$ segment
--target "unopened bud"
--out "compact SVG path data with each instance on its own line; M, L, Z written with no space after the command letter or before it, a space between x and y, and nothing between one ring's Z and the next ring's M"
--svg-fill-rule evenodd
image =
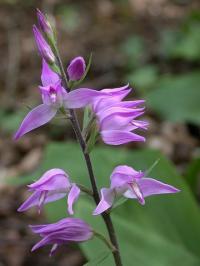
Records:
M49 45L44 38L41 33L35 25L33 27L33 31L35 39L39 52L42 57L43 58L50 64L56 63L55 62L55 57Z
M77 57L73 59L70 63L70 64L67 69L67 72L70 80L75 81L80 80L84 74L85 73L86 65L84 60L83 57Z
M53 30L50 23L45 15L38 9L37 8L37 13L38 23L40 27L40 28L42 31L43 32L49 37L53 37L54 33L53 35Z

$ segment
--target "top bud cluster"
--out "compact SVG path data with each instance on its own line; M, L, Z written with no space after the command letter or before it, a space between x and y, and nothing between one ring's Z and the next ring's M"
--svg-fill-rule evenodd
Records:
M85 60L80 56L73 59L65 69L63 69L58 52L56 37L54 30L45 16L41 11L37 10L39 29L35 24L33 27L33 32L40 56L42 57L42 63L41 84L39 88L42 100L42 103L29 112L22 122L14 137L17 140L25 134L47 123L60 112L70 119L71 109L84 108L84 118L81 136L86 146L86 152L88 153L100 137L107 145L119 145L135 141L145 141L145 138L134 132L137 130L146 130L148 125L147 121L137 120L144 112L144 107L140 106L144 104L144 100L123 100L131 92L131 88L127 85L113 89L109 88L103 89L98 91L90 88L76 88L85 78L89 69L91 60L86 66ZM110 178L110 188L101 188L101 198L92 215L98 215L111 208L117 198L122 197L137 199L140 204L145 204L145 197L157 194L176 193L178 189L146 176L145 172L134 170L131 166L121 165L114 168ZM18 210L24 211L34 206L38 206L39 212L44 204L67 197L68 211L70 215L74 215L73 205L83 191L79 185L71 182L69 175L61 169L50 169L37 181L29 186L29 191L33 193L22 205ZM33 250L47 244L53 244L52 254L59 245L64 243L85 241L91 238L94 233L90 226L80 219L71 218L67 218L51 225L32 226L33 232L40 234L43 240L34 246Z

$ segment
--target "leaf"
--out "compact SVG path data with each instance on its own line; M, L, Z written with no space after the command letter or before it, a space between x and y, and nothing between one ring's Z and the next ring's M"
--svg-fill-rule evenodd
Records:
M200 72L194 72L186 74L177 76L169 75L162 78L157 83L154 90L146 94L147 104L162 117L171 121L178 122L186 122L186 121L198 124L200 123L200 107L199 103L200 95L200 90L199 86L200 82Z
M146 198L146 206L141 206L136 200L128 200L113 211L112 215L119 241L124 265L130 266L134 264L140 266L169 266L173 265L190 266L196 266L200 265L200 255L199 251L200 235L200 215L198 206L191 192L186 183L177 173L173 165L158 152L150 150L132 151L123 149L103 147L97 147L92 155L92 159L96 177L99 187L105 186L109 186L109 177L114 167L120 164L126 164L132 166L138 170L146 170L160 157L159 163L151 172L152 177L182 189L180 193L172 195L163 195ZM42 165L42 170L54 167L61 167L68 171L72 179L85 185L89 185L88 176L79 148L76 144L70 142L65 145L62 143L54 143L49 145L45 154L45 159ZM76 216L84 219L93 226L95 230L106 234L105 226L102 220L99 216L92 216L92 212L95 207L94 202L86 196L80 198L76 205ZM97 252L105 252L109 250L99 239L94 239L83 244L81 246L89 260L94 260L97 256ZM50 220L54 221L66 216L66 202L61 200L47 206L47 214ZM114 266L112 256L109 256L106 260L101 262L100 266Z
M23 111L19 111L12 113L8 113L5 111L0 111L0 122L2 129L9 133L13 133L19 126L25 115L27 111L27 107L26 109L25 107Z
M190 19L187 21L185 21L181 28L178 30L166 30L161 33L161 35L160 52L167 57L174 59L182 59L190 61L198 61L200 58L200 23L199 19Z
M110 255L111 257L111 252L109 251L104 251L106 252L102 252L96 256L96 258L92 260L85 264L83 265L86 266L93 266L102 265L102 261L103 263Z
M127 67L131 70L134 68L139 66L145 62L148 56L147 49L146 49L144 40L141 36L137 35L133 35L135 36L128 37L122 45L121 48L122 52L126 55L129 60L126 63L126 67Z
M152 65L147 65L147 66L140 68L134 71L132 72L134 73L129 74L127 78L130 82L131 85L136 87L139 90L144 93L146 92L154 86L157 81L158 77L158 70L156 66Z
M192 160L186 170L185 178L188 184L191 188L194 193L196 194L198 189L198 184L200 176L200 157Z

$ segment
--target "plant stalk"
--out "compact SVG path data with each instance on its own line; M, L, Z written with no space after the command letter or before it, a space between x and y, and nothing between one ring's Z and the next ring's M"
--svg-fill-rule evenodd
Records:
M81 147L83 153L87 168L92 188L94 200L97 206L100 201L100 199L96 181L89 153L87 151L86 147L86 143L82 135L81 130L77 116L74 110L70 109L69 111L71 116L71 123L77 139ZM122 263L120 254L119 247L115 231L110 214L106 212L105 212L101 215L106 225L107 229L111 242L115 248L115 249L112 254L113 254L114 259L115 263L116 266L122 266ZM58 47L54 47L54 50L60 70L63 83L64 86L69 93L70 89L71 88L68 88L69 83L68 82L60 56L59 52L57 48Z

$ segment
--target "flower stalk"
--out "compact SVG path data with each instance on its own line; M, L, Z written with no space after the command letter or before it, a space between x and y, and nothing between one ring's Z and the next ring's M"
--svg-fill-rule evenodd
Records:
M85 141L82 135L80 126L77 117L76 112L72 109L69 110L71 117L71 121L74 132L79 143L84 156L84 157L88 172L92 188L94 201L95 201L96 205L98 205L100 201L100 198L95 177L89 153L87 151L87 146ZM113 250L113 255L115 263L116 266L122 266L121 256L120 254L119 247L115 231L110 214L105 212L101 214L104 221L108 231L111 243L115 248L115 250ZM68 86L70 85L67 79L62 62L58 49L55 45L54 50L55 54L60 71L63 84L68 92L72 89Z

